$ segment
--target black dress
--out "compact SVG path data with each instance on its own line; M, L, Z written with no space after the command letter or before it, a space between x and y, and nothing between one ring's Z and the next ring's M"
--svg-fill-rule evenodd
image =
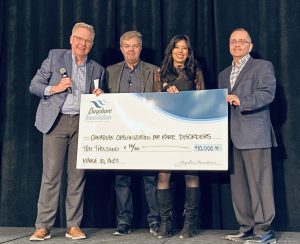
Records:
M186 70L184 68L180 69L177 69L172 72L165 74L167 75L161 76L160 82L160 86L159 91L167 91L167 89L171 86L176 86L176 88L180 91L199 90L203 90L204 88L204 81L202 71L198 68L196 69L196 73L194 77L195 78L190 78L187 74Z

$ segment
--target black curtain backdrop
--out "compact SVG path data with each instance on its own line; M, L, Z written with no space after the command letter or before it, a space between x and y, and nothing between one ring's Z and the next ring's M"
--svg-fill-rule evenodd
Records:
M53 48L69 48L69 39L74 22L83 21L93 25L96 31L96 37L91 56L105 67L122 59L119 50L119 37L125 31L136 29L143 34L143 47L142 56L145 61L160 65L166 45L174 34L187 34L191 38L195 53L203 68L207 87L212 89L217 87L217 74L232 62L228 49L228 35L234 28L243 27L250 31L254 44L253 57L270 60L274 65L277 81L277 96L272 106L272 119L280 146L273 151L274 184L277 215L274 224L276 230L300 231L300 163L298 155L300 130L298 126L300 100L299 71L299 50L300 2L292 0L197 0L91 0L87 1L71 0L34 1L2 0L0 4L0 117L0 153L0 226L34 226L42 169L42 135L33 127L38 98L29 94L28 89L31 80L41 63L47 56L49 50ZM227 172L200 172L201 184L201 207L200 228L235 229L237 226L231 202L229 178ZM89 170L87 174L83 227L115 227L115 212L114 171ZM139 172L136 172L133 186L134 198L134 212L133 227L140 228L147 226L146 220L147 208ZM176 173L173 178L175 221L179 228L182 224L182 215L184 192L184 183L182 175ZM55 226L65 227L64 199L66 175L64 175L58 214Z

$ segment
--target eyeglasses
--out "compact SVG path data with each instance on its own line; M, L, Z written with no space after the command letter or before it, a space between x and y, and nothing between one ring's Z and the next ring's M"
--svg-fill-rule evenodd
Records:
M233 46L237 45L241 45L242 46L247 44L251 44L252 43L246 40L240 39L242 40L231 40L229 41L230 45L235 45Z
M84 43L88 45L92 45L93 43L93 41L89 40L87 40L78 36L74 36L73 34L73 36L76 40L76 41L80 43Z

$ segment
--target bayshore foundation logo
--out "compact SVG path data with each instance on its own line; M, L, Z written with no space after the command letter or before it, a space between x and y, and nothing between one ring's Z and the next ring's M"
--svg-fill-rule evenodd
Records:
M112 116L112 109L110 108L106 108L107 105L105 100L103 99L99 99L101 100L89 101L91 102L91 106L88 111L85 118L86 121L107 121L111 120Z

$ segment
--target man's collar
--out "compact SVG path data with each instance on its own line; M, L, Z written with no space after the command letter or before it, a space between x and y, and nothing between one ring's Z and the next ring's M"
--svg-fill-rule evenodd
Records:
M140 60L136 63L138 64L133 65L133 71L134 70L136 70L139 66L141 62L141 60ZM125 65L125 68L132 69L131 67L129 67L127 63L125 62L127 61L124 61Z
M78 65L85 65L87 61L87 56L84 58L82 63L81 64L77 64L77 58L73 52L71 52L72 54L72 60Z
M238 61L238 63L236 66L234 59L232 62L232 66L234 67L238 67L244 64L249 60L250 56L250 54L248 54L246 55Z

